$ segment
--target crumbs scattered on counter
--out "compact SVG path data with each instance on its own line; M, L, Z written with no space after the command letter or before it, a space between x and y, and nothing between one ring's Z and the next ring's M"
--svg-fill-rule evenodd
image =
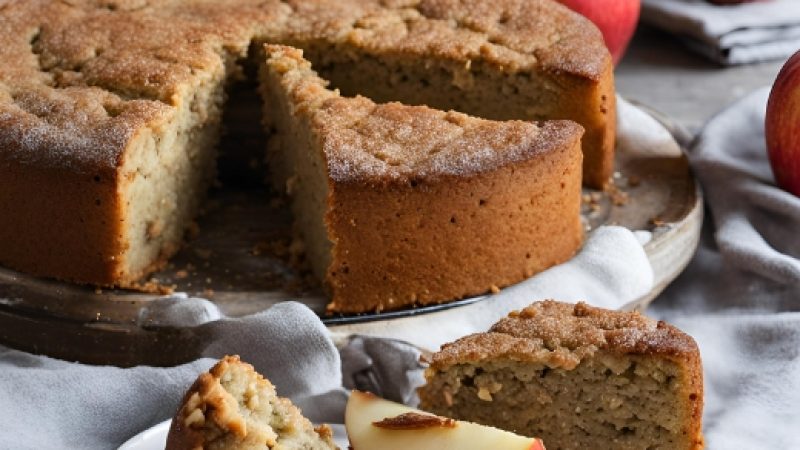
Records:
M625 206L629 201L629 194L621 189L621 188L614 183L613 183L606 186L606 191L612 203L616 206Z

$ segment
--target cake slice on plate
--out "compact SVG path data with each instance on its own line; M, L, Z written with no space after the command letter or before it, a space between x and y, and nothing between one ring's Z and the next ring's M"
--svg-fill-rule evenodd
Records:
M582 303L576 305L547 301L537 303L498 322L489 332L471 335L446 345L435 355L426 373L427 385L420 389L421 408L437 414L494 426L525 435L540 436L550 449L582 449L595 447L621 449L700 449L703 445L701 430L703 387L701 363L697 345L692 338L666 323L653 320L634 312L620 312L591 307Z
M266 379L255 371L251 365L241 362L237 356L227 356L198 378L185 395L182 403L172 422L166 446L166 450L241 450L269 448L287 450L333 450L338 448L333 442L331 429L324 425L315 429L312 425L289 400L278 397L274 386Z
M298 49L268 44L261 85L265 103L265 116L272 135L268 153L273 182L290 195L296 226L315 273L331 294L330 311L353 313L386 310L417 305L440 303L492 291L519 281L572 257L584 238L579 214L581 182L581 127L572 121L525 122L484 120L455 112L394 103L378 104L364 97L342 97L313 71Z
M534 438L525 437L491 427L441 417L382 399L368 393L353 391L348 402L346 412L346 427L352 450L445 450L449 449L470 450L500 449L507 450L545 450L541 440Z

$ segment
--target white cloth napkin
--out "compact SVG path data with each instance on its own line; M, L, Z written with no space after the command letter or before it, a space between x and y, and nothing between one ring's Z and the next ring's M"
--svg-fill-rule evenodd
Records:
M749 63L779 59L784 59L800 49L800 3L796 0L770 0L734 5L713 5L704 0L643 0L641 16L643 21L680 36L693 49L720 63L730 65Z
M800 448L800 312L800 226L800 199L775 187L765 150L764 119L769 90L764 88L749 95L715 117L705 126L688 155L705 192L710 213L697 255L685 272L654 303L650 312L677 325L697 340L704 363L706 388L705 432L709 449L751 448L778 449Z

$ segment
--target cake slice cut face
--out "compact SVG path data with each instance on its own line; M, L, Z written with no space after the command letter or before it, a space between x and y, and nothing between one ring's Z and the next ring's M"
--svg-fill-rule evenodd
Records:
M314 427L289 400L277 396L275 387L248 364L241 362L237 356L226 356L207 372L201 374L185 395L182 403L171 424L166 446L166 450L194 450L200 448L207 450L253 450L260 449L305 450L338 450L333 442L331 429L326 426Z
M267 46L267 62L261 78L268 124L274 137L268 152L273 181L290 194L297 228L317 276L323 280L331 295L330 310L340 312L380 311L415 305L437 303L484 293L516 282L573 256L583 239L579 215L581 151L580 147L581 127L570 121L552 121L541 124L519 121L496 122L419 106L408 106L397 103L378 104L364 97L348 98L328 89L296 48Z
M652 320L638 314L605 310L588 306L545 301L537 303L498 322L489 332L471 335L444 346L434 356L426 374L427 384L419 391L422 409L441 415L494 426L521 434L541 436L549 449L613 448L618 449L699 449L703 447L701 428L703 397L702 369L697 346L691 338L670 325Z

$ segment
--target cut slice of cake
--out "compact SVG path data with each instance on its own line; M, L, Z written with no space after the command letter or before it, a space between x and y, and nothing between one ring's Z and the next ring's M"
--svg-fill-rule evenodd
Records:
M444 450L448 449L471 450L501 449L506 450L544 450L544 445L540 439L521 436L495 428L433 415L407 406L385 400L368 393L353 391L346 406L345 423L352 450Z
M702 449L701 421L703 402L703 385L701 363L698 347L692 338L666 323L653 320L634 312L620 312L591 307L582 303L576 305L546 301L537 303L498 322L489 332L471 335L444 346L434 356L426 374L427 384L419 391L422 409L446 416L494 426L521 434L540 436L550 449L581 449L597 447L620 449Z
M357 313L444 302L488 292L516 282L570 258L582 243L583 232L579 213L581 184L581 126L569 121L532 122L483 120L459 113L397 103L377 104L364 97L346 98L327 88L296 48L266 45L268 59L262 74L266 122L273 135L268 153L274 183L290 195L296 226L316 275L323 281L331 296L330 311Z
M166 446L166 450L247 450L252 449L311 450L332 450L337 448L333 442L331 429L325 425L315 428L288 399L277 397L275 388L269 381L255 371L251 365L241 362L237 356L226 356L207 372L200 375L185 395L182 403L171 424Z

